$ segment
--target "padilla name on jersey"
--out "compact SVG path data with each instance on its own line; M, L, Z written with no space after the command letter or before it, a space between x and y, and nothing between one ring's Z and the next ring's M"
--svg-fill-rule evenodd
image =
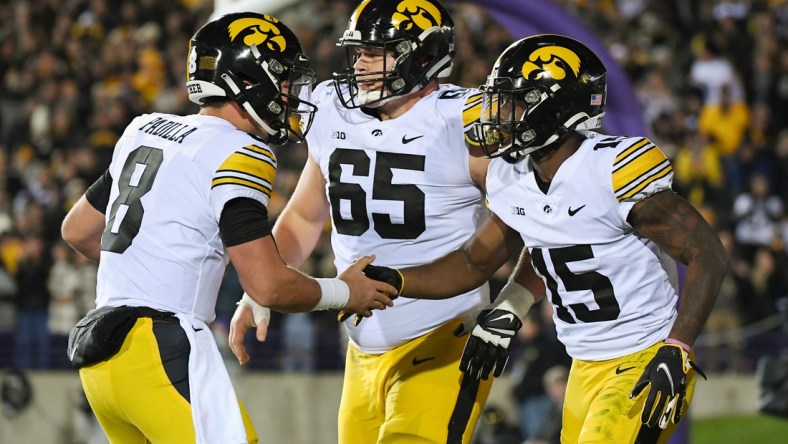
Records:
M189 314L207 323L214 319L216 298L227 261L218 226L223 207L229 200L240 197L252 198L267 206L276 169L276 157L262 141L234 127L224 119L201 115L179 116L155 113L140 116L134 119L117 142L110 167L112 186L106 217L106 227L101 240L102 248L98 273L97 302L98 307L124 305L145 306L161 310Z
M465 142L466 119L470 128L473 99L480 103L481 93L447 84L418 101L415 106L397 119L382 121L357 109L350 110L342 107L330 82L324 82L316 88L312 98L319 110L307 138L310 154L319 166L327 182L326 194L332 209L332 244L337 269L341 272L360 256L375 253L377 265L399 268L427 263L454 250L463 244L487 215L481 191L474 186L469 171L469 154ZM454 298L439 301L398 298L393 307L375 313L355 327L351 318L346 323L350 339L364 352L378 354L428 332L449 320L461 317L490 298L487 284L480 288Z
M645 138L615 137L589 132L588 137L574 154L561 165L545 193L540 189L529 157L512 164L494 158L488 171L487 188L491 210L509 226L519 232L531 253L534 267L544 280L553 306L558 335L572 357L584 360L605 360L642 350L666 338L675 319L678 294L676 263L652 242L638 235L625 219L636 202L671 187L672 167L659 148Z

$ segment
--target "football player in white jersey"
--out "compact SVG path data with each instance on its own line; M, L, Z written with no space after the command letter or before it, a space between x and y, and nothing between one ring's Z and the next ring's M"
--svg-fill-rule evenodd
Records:
M481 120L478 126L485 153L492 158L487 175L487 198L493 215L466 246L429 265L396 271L376 266L375 273L392 281L410 297L448 297L466 290L489 278L489 270L507 260L501 249L526 245L534 267L548 288L558 335L573 359L563 411L562 443L665 443L691 400L697 371L691 347L705 323L727 269L726 254L714 231L691 205L671 191L672 167L661 150L646 138L609 136L589 131L601 126L606 96L605 66L588 47L572 39L557 35L539 35L516 41L500 55L485 85ZM517 276L506 285L498 299L478 316L460 365L466 372L485 378L505 365L512 336L535 299L512 290L522 283ZM686 278L679 298L676 261L686 264Z
M267 219L267 208L276 169L276 159L269 145L300 138L307 133L315 106L305 99L315 79L297 37L275 17L252 13L239 13L223 16L203 26L190 41L187 65L189 99L202 106L198 115L180 116L156 113L135 117L116 144L110 167L68 214L62 226L63 237L82 254L99 262L96 310L88 314L71 332L68 355L79 372L88 400L110 442L223 443L257 442L256 433L234 392L208 324L213 321L218 290L228 260L232 260L249 299L280 311L304 311L335 308L369 317L371 309L383 309L392 304L388 294L395 294L394 287L366 278L360 270L374 258L365 256L336 279L313 279L286 265L279 255Z
M466 146L473 134L465 135L481 110L481 92L438 83L438 79L449 75L454 51L454 23L445 8L436 0L364 0L356 8L338 45L348 50L348 69L317 87L313 99L319 109L307 140L310 154L294 193L273 229L282 256L292 266L300 266L312 252L329 216L332 223L332 244L337 270L345 270L362 252L375 251L378 263L397 268L428 262L461 246L488 215L482 193L488 161L477 146L475 152ZM458 367L465 340L452 335L467 313L489 302L488 284L481 282L454 298L437 302L399 297L394 306L360 322L350 318L343 321L349 337L343 392L339 412L339 443L468 443L490 389L491 382L462 377ZM246 329L255 326L247 309L240 307L231 325L231 345L242 364L249 360L242 343Z

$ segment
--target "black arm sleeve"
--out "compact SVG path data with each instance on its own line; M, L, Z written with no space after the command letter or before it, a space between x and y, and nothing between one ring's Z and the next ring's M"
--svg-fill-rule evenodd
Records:
M270 235L272 231L268 218L267 208L260 202L250 198L235 198L226 203L222 211L219 224L221 239L226 247L234 246Z
M85 196L88 202L95 208L103 214L105 214L108 205L112 182L112 178L108 168L86 191Z

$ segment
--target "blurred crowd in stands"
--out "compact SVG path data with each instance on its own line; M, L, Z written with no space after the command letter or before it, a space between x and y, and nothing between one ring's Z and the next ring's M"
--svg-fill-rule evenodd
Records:
M198 109L187 100L184 87L186 50L189 37L211 15L213 3L205 0L4 0L0 16L0 367L68 368L63 345L69 329L94 304L96 267L70 250L60 239L59 225L68 209L108 166L115 140L136 114L155 111L188 114ZM676 191L697 206L718 231L730 253L733 264L698 347L706 371L752 371L758 355L778 353L785 344L785 318L788 289L788 83L788 0L555 0L596 32L633 81L652 138L674 162ZM313 313L294 317L274 316L267 345L255 348L252 367L306 371L341 368L342 338L332 313ZM276 14L300 36L320 81L345 64L345 53L335 45L356 2L347 0L307 0ZM456 21L457 53L452 83L470 87L482 84L496 57L513 38L477 5L446 1ZM270 213L275 219L293 189L307 154L304 146L278 148L279 167ZM241 290L231 267L220 294L215 326L220 342ZM307 267L315 275L334 276L330 245L327 236ZM525 328L519 350L530 351L534 343ZM552 329L549 317L539 317L537 330ZM541 387L519 387L522 397L535 390L546 396Z

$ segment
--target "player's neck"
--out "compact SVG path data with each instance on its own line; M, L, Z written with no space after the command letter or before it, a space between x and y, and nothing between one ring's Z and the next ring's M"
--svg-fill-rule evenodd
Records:
M388 102L376 109L380 120L387 120L394 119L402 115L413 107L420 100L427 95L437 90L439 86L436 81L431 81L423 88L419 90Z
M207 106L201 107L199 114L222 118L240 130L260 137L267 141L268 139L268 134L260 128L253 120L249 114L242 110L235 102L227 102L218 106Z
M563 162L573 155L581 145L585 137L581 134L576 132L567 137L559 147L552 149L547 149L543 152L539 151L531 155L535 171L541 180L545 182L551 182Z

